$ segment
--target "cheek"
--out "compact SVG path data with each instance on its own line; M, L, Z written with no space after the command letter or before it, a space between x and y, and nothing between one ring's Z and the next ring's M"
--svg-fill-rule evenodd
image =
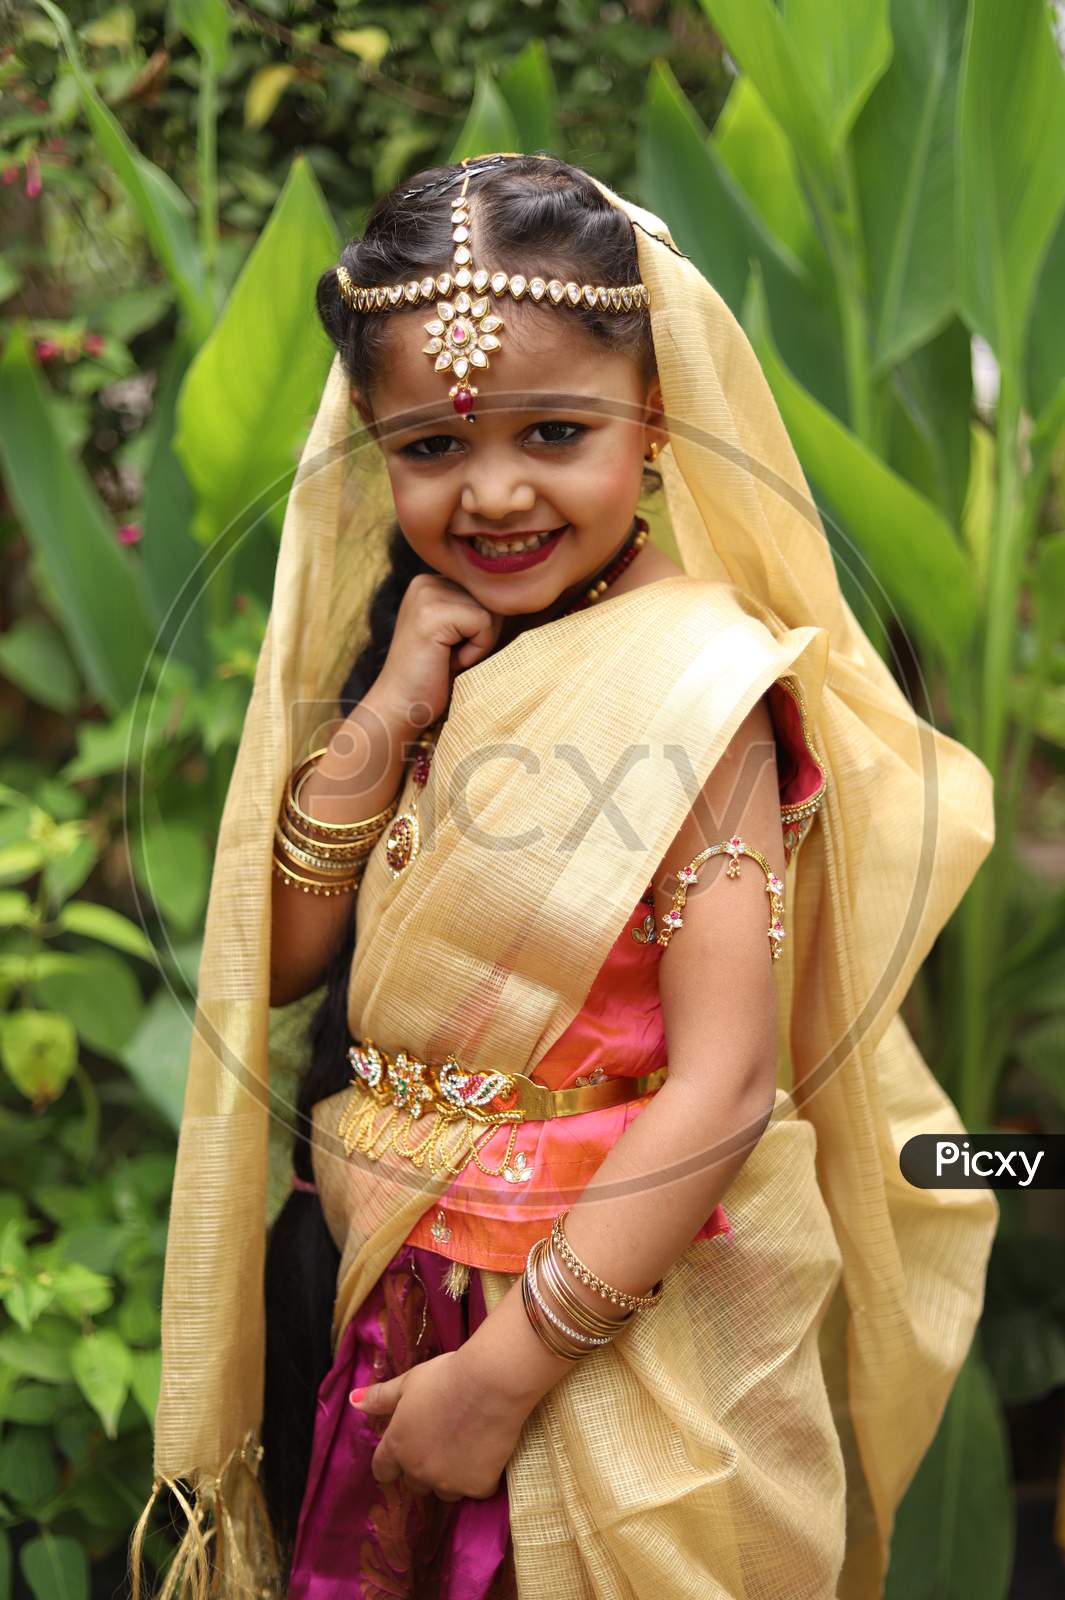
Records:
M441 495L438 487L435 491L429 481L421 481L414 475L400 468L391 471L391 486L397 516L406 531L413 533L416 529L430 531L441 519Z

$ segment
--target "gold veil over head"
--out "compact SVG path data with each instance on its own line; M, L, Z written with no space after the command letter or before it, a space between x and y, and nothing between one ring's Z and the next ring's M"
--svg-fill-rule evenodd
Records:
M773 1119L726 1196L736 1246L697 1239L669 1272L660 1305L549 1393L530 1416L506 1471L518 1588L522 1600L721 1595L746 1600L879 1595L896 1508L933 1436L981 1311L985 1269L999 1209L990 1190L918 1190L900 1175L898 1152L913 1133L959 1133L958 1115L913 1044L898 1011L915 973L994 842L991 776L974 755L916 715L846 604L817 509L754 351L733 313L656 216L596 183L631 222L650 314L669 445L658 461L683 572L526 632L458 677L432 768L443 781L484 737L548 751L551 719L573 715L591 768L603 775L641 715L640 737L683 738L700 786L757 698L784 675L802 688L805 730L827 777L823 805L787 876L788 935L779 986L785 1056ZM191 1513L174 1571L195 1595L280 1595L282 1586L257 1477L264 1365L263 1272L267 1206L269 963L272 834L288 772L309 750L368 634L368 604L385 569L394 508L379 451L354 449L348 378L335 358L287 505L273 600L217 843L171 1209L163 1297L163 1370L155 1433L155 1493L167 1482ZM366 1032L388 1049L427 1051L445 1035L465 1059L528 1074L573 1018L640 891L684 820L692 797L656 773L625 778L625 814L649 819L643 850L624 853L599 825L571 859L545 850L524 862L521 890L483 898L475 952L454 946L480 863L474 842L456 833L397 885L371 857L360 894L351 999ZM344 1186L353 1168L313 1147L326 1220L342 1252L334 1341L434 1194L372 1175L357 1207ZM542 778L483 794L497 831L523 832L548 785ZM557 919L578 892L587 911L571 962L557 961ZM563 830L588 797L549 791ZM489 1310L514 1279L481 1273ZM442 954L419 964L414 932ZM150 1504L133 1537L137 1561Z

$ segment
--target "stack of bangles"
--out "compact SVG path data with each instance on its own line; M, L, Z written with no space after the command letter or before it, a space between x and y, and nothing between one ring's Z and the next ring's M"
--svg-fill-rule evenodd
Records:
M309 815L299 805L300 791L312 768L328 747L323 747L312 753L294 769L287 782L275 830L273 857L273 875L289 886L301 888L304 893L329 896L353 892L360 886L367 859L395 813L399 794L377 815L361 821L339 824L326 823ZM308 870L322 875L318 877L308 876Z
M522 1279L522 1296L527 1317L544 1344L556 1355L574 1362L613 1340L629 1322L637 1309L656 1304L664 1292L662 1279L645 1295L631 1295L604 1282L573 1253L562 1226L567 1212L555 1217L551 1234L536 1241L530 1249ZM623 1317L600 1315L577 1296L567 1284L566 1269L577 1279L594 1290L601 1298L624 1310ZM545 1284L569 1321L564 1320L549 1307L542 1292Z

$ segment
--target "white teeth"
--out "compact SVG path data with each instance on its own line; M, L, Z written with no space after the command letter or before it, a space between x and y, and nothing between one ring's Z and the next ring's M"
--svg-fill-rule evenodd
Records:
M479 553L490 557L516 553L539 548L554 536L554 530L544 534L521 540L512 540L488 539L476 537L471 541Z

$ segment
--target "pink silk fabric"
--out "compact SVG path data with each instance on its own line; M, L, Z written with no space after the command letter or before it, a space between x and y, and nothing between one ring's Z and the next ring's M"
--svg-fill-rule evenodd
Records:
M516 1273L522 1271L531 1245L548 1231L556 1214L574 1204L603 1159L653 1096L647 1093L622 1105L519 1125L510 1165L519 1165L518 1152L524 1153L527 1177L515 1182L483 1173L473 1162L463 1169L435 1207L422 1216L405 1241L477 1267ZM608 1076L639 1077L666 1061L664 1030L658 987L658 964L664 951L657 943L638 942L633 931L645 933L653 908L650 884L608 955L580 1012L539 1063L534 1078L554 1090L574 1087L600 1071ZM499 1166L507 1149L508 1129L500 1128L479 1152L486 1167ZM717 1206L694 1237L707 1237L731 1230L722 1206Z
M490 1498L444 1501L434 1494L416 1494L403 1475L388 1485L377 1483L372 1470L373 1454L392 1417L371 1415L354 1408L347 1397L354 1388L384 1381L463 1344L487 1316L480 1280L475 1274L460 1302L450 1297L442 1286L447 1264L441 1257L402 1245L343 1334L334 1362L319 1388L311 1460L299 1518L287 1595L289 1600L449 1600L517 1600L505 1473Z

